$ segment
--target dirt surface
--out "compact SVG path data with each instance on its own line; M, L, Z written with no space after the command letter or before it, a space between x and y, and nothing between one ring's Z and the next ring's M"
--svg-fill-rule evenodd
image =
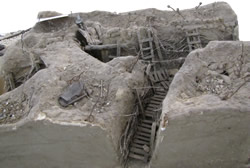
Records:
M145 77L145 71L148 66L146 61L138 60L139 52L138 31L143 39L147 38L147 30L151 30L159 43L162 61L177 59L184 61L190 51L187 42L186 31L192 29L198 29L201 40L201 47L205 47L212 40L238 40L238 28L237 17L229 5L223 2L219 2L194 9L177 12L171 11L162 11L155 9L148 9L118 14L108 12L96 11L88 13L77 13L52 19L45 18L56 13L45 12L40 13L45 20L39 22L31 29L14 38L6 39L1 36L0 43L6 46L4 56L0 57L1 89L5 93L0 96L0 132L7 136L0 136L0 148L5 149L4 154L0 156L0 161L9 153L17 156L22 156L23 160L14 159L14 162L4 161L5 165L19 166L21 162L28 165L30 152L34 152L32 148L24 149L21 143L26 143L26 138L16 141L20 134L31 139L30 143L42 149L41 165L51 167L56 166L61 167L62 163L51 161L50 157L58 156L58 160L64 160L64 156L58 153L70 150L72 154L84 152L87 158L101 157L96 164L92 159L82 162L80 158L72 157L78 161L75 165L71 159L66 160L65 164L69 166L100 167L101 162L108 161L105 167L121 167L119 145L120 137L133 110L136 100L135 88L142 88L149 85ZM248 110L249 105L247 100L248 83L243 83L248 76L249 69L248 43L236 42L238 43L228 42L221 43L213 42L203 50L196 50L190 54L179 72L178 69L183 62L178 61L178 68L171 62L165 66L171 76L178 74L175 78L163 108L163 121L167 121L164 115L167 114L174 122L175 117L186 115L188 110L208 106L207 101L219 108L218 104L224 107L231 103L238 106L243 105ZM81 82L89 94L68 106L63 108L57 100L73 82ZM117 49L109 51L87 51L86 43L93 46L97 45L124 45L119 54ZM56 146L55 150L51 150L55 144L56 139L64 136L63 131L64 127L66 132L74 137L72 143L76 146L64 145ZM162 142L165 150L165 143L161 138L161 131L158 140L159 160L154 158L151 165L157 167L167 164L163 157L165 153L160 150ZM77 18L83 19L84 25L83 29L76 24ZM42 142L37 137L36 132L43 132ZM36 149L33 156L37 159L41 155ZM104 146L112 155L107 154L100 146ZM79 28L85 32L84 37L79 34ZM187 71L188 75L179 80L181 75ZM11 148L8 141L18 148ZM88 152L78 150L77 145ZM103 56L108 56L109 60L103 60ZM89 141L93 142L90 146L86 145ZM185 109L176 111L176 107ZM101 151L102 158L97 151ZM192 102L198 102L197 106ZM63 145L65 141L59 141ZM47 157L46 153L52 153ZM132 163L131 167L137 165ZM86 137L82 136L86 133Z
M250 57L249 52L250 46L250 42L210 42L206 48L197 50L189 54L185 62L174 78L167 96L164 102L161 129L158 136L158 141L154 158L152 161L152 167L162 167L162 165L173 167L211 167L211 165L218 167L242 167L246 166L249 155L249 129L250 115L249 92L250 88L249 77L249 65Z

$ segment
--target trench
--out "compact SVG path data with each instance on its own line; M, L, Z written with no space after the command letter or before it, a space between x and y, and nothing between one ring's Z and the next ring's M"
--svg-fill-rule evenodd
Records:
M162 104L168 92L168 90L174 76L178 71L184 62L187 55L194 50L203 47L198 29L197 28L182 32L182 37L179 41L169 45L170 44L164 46L162 42L158 39L157 31L147 27L146 29L137 31L137 42L139 51L137 51L139 59L145 64L146 68L144 73L147 80L146 86L139 88L134 88L135 102L134 108L131 112L132 115L128 119L121 136L119 144L121 164L125 167L131 167L138 162L140 162L146 166L149 162L154 152L155 144L157 137L157 131L159 130L162 111ZM75 34L76 39L84 51L90 54L90 55L103 62L107 62L117 57L125 56L123 48L126 48L126 44L122 44L118 42L115 44L95 44L85 31L79 29Z
M134 110L130 113L137 114L128 119L122 138L121 136L120 146L122 161L124 167L135 167L140 161L140 166L148 164L154 152L156 139L157 139L157 132L160 128L160 124L162 111L162 104L168 92L171 83L175 75L185 61L185 57L192 51L198 48L202 48L200 37L197 29L186 31L185 36L180 42L176 44L175 48L178 48L178 53L172 50L167 53L161 49L160 42L153 30L147 29L147 37L141 37L140 31L137 34L141 60L147 64L147 68L145 72L148 83L146 87L133 89L136 99Z

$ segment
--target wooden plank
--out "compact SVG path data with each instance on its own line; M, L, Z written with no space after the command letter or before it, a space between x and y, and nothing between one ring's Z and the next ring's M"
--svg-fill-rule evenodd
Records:
M134 90L136 90L136 94L138 99L139 105L142 113L141 113L143 117L144 118L145 118L144 113L144 108L143 108L141 100L137 89Z
M160 80L158 76L157 71L154 71L153 74L154 74L154 78L155 82L158 82Z
M159 101L156 101L151 99L149 103L152 104L157 105L157 106L161 104L163 102Z
M143 145L135 144L136 143L131 143L131 147L134 147L143 149ZM150 138L150 137L149 136L149 138Z
M154 118L155 117L154 114L150 113L146 113L145 116L148 117Z
M157 54L159 58L159 60L163 60L163 55L162 57L161 49L159 44L159 40L157 36L157 32L155 29L153 32L153 39L155 40L153 40L155 44L157 52Z
M142 52L143 54L142 58L145 60L152 59L154 57L151 55L146 55L148 54L143 55L145 54Z
M166 95L156 95L156 93L152 99L157 99L163 101L165 99Z
M7 81L9 84L10 90L12 90L16 88L14 80L14 76L13 73L9 73L7 76Z
M152 124L153 121L151 120L144 120L146 119L140 121L143 123Z
M104 50L113 49L117 48L117 44L108 44L104 45L86 45L84 48L84 50L88 51L95 50ZM120 47L125 48L127 47L127 44L120 44Z
M198 41L192 41L188 43L191 45L194 44L200 44L202 42Z
M144 156L146 154L147 154L143 149L135 148L136 147L131 147L130 149L130 153L131 152Z
M157 73L159 80L160 81L167 80L167 77L163 75L161 71L158 71Z
M129 153L129 157L132 158L144 161L145 160L144 156L140 156L132 153Z
M145 124L144 123L140 123L139 126L146 128L151 129L151 125Z
M164 88L166 90L170 89L169 88L169 86L166 82L162 81L164 82L160 82L160 83Z
M141 135L146 137L150 137L151 134L149 133L142 132L138 132L135 134Z
M151 48L149 47L141 49L144 51L151 50Z
M141 43L145 43L148 42L153 41L153 38L147 38L142 40L141 39Z
M194 33L189 33L186 35L190 37L193 36L199 36L200 34L196 32L192 32Z
M136 135L135 138L138 139L146 141L150 141L150 138L149 137L139 136L141 135Z
M142 47L143 49L140 35L140 31L137 31L137 36L139 44L139 46L142 58L144 57L144 55L142 49Z
M153 104L148 104L147 107L151 107L156 109L159 108L159 105Z
M151 107L147 107L146 109L147 111L151 111L158 112L155 110L159 108Z
M150 145L150 142L137 139L134 139L133 142L137 144L146 145ZM150 129L150 131L151 131L151 130Z
M117 44L117 57L120 57L121 55L121 50L120 41L118 39Z
M138 126L138 128L137 126L138 130L143 132L150 133L151 132L150 129L149 129L142 127Z
M150 100L159 101L157 102L162 102L164 98L162 97L158 98L160 97L153 96Z
M156 130L156 123L155 121L152 125L151 132L150 145L150 149L153 149L154 147L155 136Z

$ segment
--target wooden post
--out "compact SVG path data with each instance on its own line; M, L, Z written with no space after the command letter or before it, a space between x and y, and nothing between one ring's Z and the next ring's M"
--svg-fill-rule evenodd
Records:
M135 89L136 91L137 96L139 103L140 108L142 112L143 120L145 118L145 114L144 109L142 105L142 103L137 89Z

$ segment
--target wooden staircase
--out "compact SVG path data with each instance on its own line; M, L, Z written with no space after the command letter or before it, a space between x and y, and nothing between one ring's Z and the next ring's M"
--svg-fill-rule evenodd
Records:
M137 127L133 138L131 143L129 147L129 157L134 159L141 160L145 162L148 162L152 154L152 152L154 148L156 133L158 127L160 116L162 111L161 106L162 108L162 103L166 95L168 90L168 86L167 82L168 78L167 72L163 70L158 70L160 71L156 71L149 75L151 82L155 85L157 89L154 90L154 94L150 99L145 105L144 113L143 115L139 115Z

